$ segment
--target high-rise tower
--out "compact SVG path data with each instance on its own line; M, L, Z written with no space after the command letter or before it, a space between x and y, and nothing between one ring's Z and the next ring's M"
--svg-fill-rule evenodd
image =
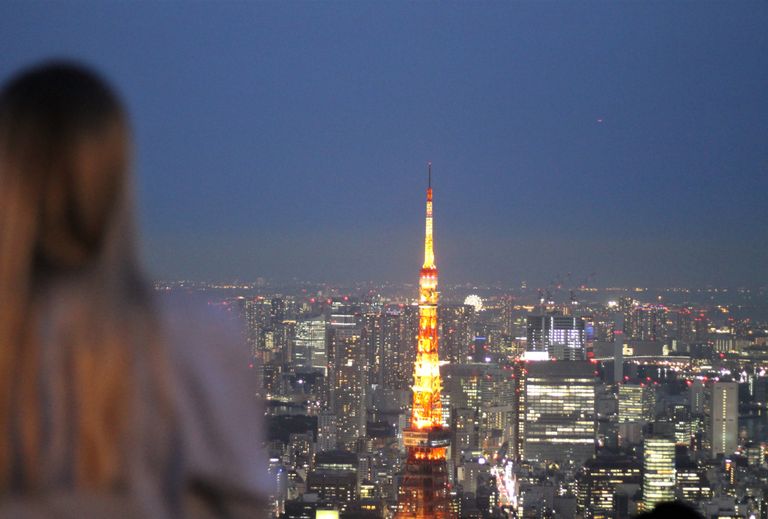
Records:
M434 257L431 170L430 162L426 208L425 259L420 273L419 314L419 330L414 373L413 398L411 420L404 432L404 442L407 449L407 460L398 498L398 519L450 518L455 516L450 505L446 460L449 443L449 434L443 424L440 392L442 386L439 367L437 324L437 270Z

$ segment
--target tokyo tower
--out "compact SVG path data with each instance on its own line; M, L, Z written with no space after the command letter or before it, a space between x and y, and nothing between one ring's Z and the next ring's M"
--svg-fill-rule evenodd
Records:
M428 167L429 180L427 189L426 212L425 255L420 275L419 292L419 331L414 372L413 398L410 424L403 432L407 455L405 469L398 493L398 519L452 518L456 516L450 505L449 488L446 460L450 439L449 431L443 425L440 393L442 384L439 369L437 323L437 273L433 244L433 191L431 185L431 162Z

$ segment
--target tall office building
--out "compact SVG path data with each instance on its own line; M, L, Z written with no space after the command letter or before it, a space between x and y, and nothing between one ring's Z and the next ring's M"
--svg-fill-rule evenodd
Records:
M659 503L675 500L676 471L675 466L675 443L670 438L650 436L644 439L643 446L643 505L645 510L651 510Z
M343 451L318 452L314 469L307 475L307 491L313 493L317 493L320 499L333 505L343 512L347 510L358 494L358 457L354 453Z
M381 316L382 349L381 354L382 358L379 378L384 388L396 390L408 390L411 384L413 366L416 358L416 352L413 344L417 339L419 327L418 307L406 306L391 306L386 308Z
M676 497L690 503L695 503L703 500L707 500L713 498L713 492L712 487L706 475L706 467L701 467L697 464L689 461L684 461L676 464Z
M521 422L519 426L523 439L523 457L530 460L555 462L564 465L580 465L594 455L597 435L595 403L596 399L595 366L585 361L567 362L532 362L525 365L525 388L519 412Z
M628 339L646 341L657 341L661 340L666 336L668 327L667 322L668 309L662 305L643 305L637 306L630 311L629 318L625 323Z
M577 476L577 507L584 517L590 519L607 519L613 517L614 503L614 498L617 488L621 485L635 485L639 487L642 481L642 473L640 464L632 458L615 457L597 458L586 461Z
M612 331L612 335L610 338L613 343L613 354L614 358L613 363L613 379L614 383L620 383L623 381L624 371L624 367L623 350L625 342L624 325L624 314L621 312L614 312L614 323Z
M271 327L271 302L262 298L254 298L252 299L246 299L243 304L245 324L246 340L249 346L252 357L261 359L259 354L264 348L264 344L263 331Z
M693 318L694 336L694 340L697 342L704 342L708 341L709 337L709 328L710 320L707 314L703 311L699 311Z
M271 299L270 304L270 318L273 324L281 322L285 319L286 315L286 311L287 305L285 299L280 297Z
M689 391L691 413L696 416L701 416L707 414L710 402L710 396L707 385L703 380L696 378L691 383Z
M351 310L338 308L331 316L328 333L332 354L333 369L331 373L332 395L331 399L333 411L336 417L338 444L349 450L353 450L358 438L365 436L366 418L367 361L365 347L361 338L361 329L357 324Z
M410 425L403 433L407 454L404 474L399 489L397 518L402 519L443 519L456 516L450 502L447 465L447 451L450 444L450 434L443 424L441 393L442 386L438 353L437 276L433 245L433 230L431 168L430 164L426 208L425 257L420 274L419 329L416 360L414 366L413 398Z
M461 450L474 450L480 447L487 451L496 451L504 442L513 443L516 426L515 404L516 400L515 389L515 382L511 377L509 372L492 363L472 363L474 364L446 365L441 368L441 374L445 381L443 396L450 396L452 410L451 423L455 435L454 454L457 458Z
M673 425L675 441L677 445L691 447L694 433L696 431L695 424L688 406L683 403L675 403L669 408L667 413Z
M515 332L514 317L515 317L514 306L515 301L511 295L502 296L501 305L501 330L503 335L508 336L513 336Z
M336 449L338 439L337 432L337 426L336 415L330 410L324 410L317 415L317 451L319 452L332 450Z
M438 319L440 332L442 359L451 364L463 364L469 362L470 350L474 337L475 308L471 305L462 304L460 305L441 305L438 309Z
M620 423L633 422L642 422L646 423L652 421L654 417L654 411L656 402L655 393L653 386L642 384L632 384L624 383L619 385L618 398L618 420Z
M564 360L582 360L586 359L585 342L585 327L584 322L581 318L561 315L551 314L547 315L530 315L527 319L527 339L526 358L533 360L543 360L549 358Z
M364 315L362 319L363 324L362 328L363 340L368 368L368 379L366 383L367 386L379 386L382 384L383 372L382 360L383 348L382 321L381 314L377 312L369 312Z
M688 308L684 307L679 309L673 314L674 328L674 337L684 343L689 344L695 341L696 331L693 311Z
M296 325L296 336L293 350L293 362L295 366L318 369L327 375L328 361L326 347L326 325L324 317L321 316L310 319L299 320Z
M712 387L710 430L710 440L713 456L723 455L727 456L732 455L738 446L738 384L734 382L715 382Z

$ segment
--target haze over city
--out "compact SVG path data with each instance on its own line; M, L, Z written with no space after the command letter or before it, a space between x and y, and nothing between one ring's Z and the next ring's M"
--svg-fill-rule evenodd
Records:
M118 85L129 108L135 131L141 224L150 271L158 278L237 279L267 278L415 282L413 267L419 260L426 162L434 163L436 239L443 283L492 282L543 284L567 271L601 286L764 286L767 260L768 115L768 3L571 3L333 3L225 3L210 11L205 4L50 3L38 4L3 3L0 10L0 80L28 62L58 56L78 58L96 66Z

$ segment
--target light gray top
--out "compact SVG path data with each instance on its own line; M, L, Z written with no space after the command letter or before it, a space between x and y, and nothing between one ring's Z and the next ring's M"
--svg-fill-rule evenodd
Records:
M131 466L126 468L130 490L119 495L89 495L70 487L70 461L66 432L68 421L62 414L63 400L56 395L57 381L50 382L46 414L52 435L46 459L46 488L43 494L3 501L0 505L0 518L46 518L105 517L110 519L137 517L266 517L265 506L270 486L263 446L264 412L256 397L255 375L249 367L248 350L231 317L187 297L173 296L158 299L162 336L161 345L168 361L167 381L172 393L177 426L169 428L151 398L152 390L141 391L135 418L140 443L129 456ZM76 316L77 291L65 290L62 297L51 294L51 306L42 312L48 323ZM43 363L60 377L64 371L54 368L60 356L54 343L46 346ZM157 462L160 457L171 462Z

